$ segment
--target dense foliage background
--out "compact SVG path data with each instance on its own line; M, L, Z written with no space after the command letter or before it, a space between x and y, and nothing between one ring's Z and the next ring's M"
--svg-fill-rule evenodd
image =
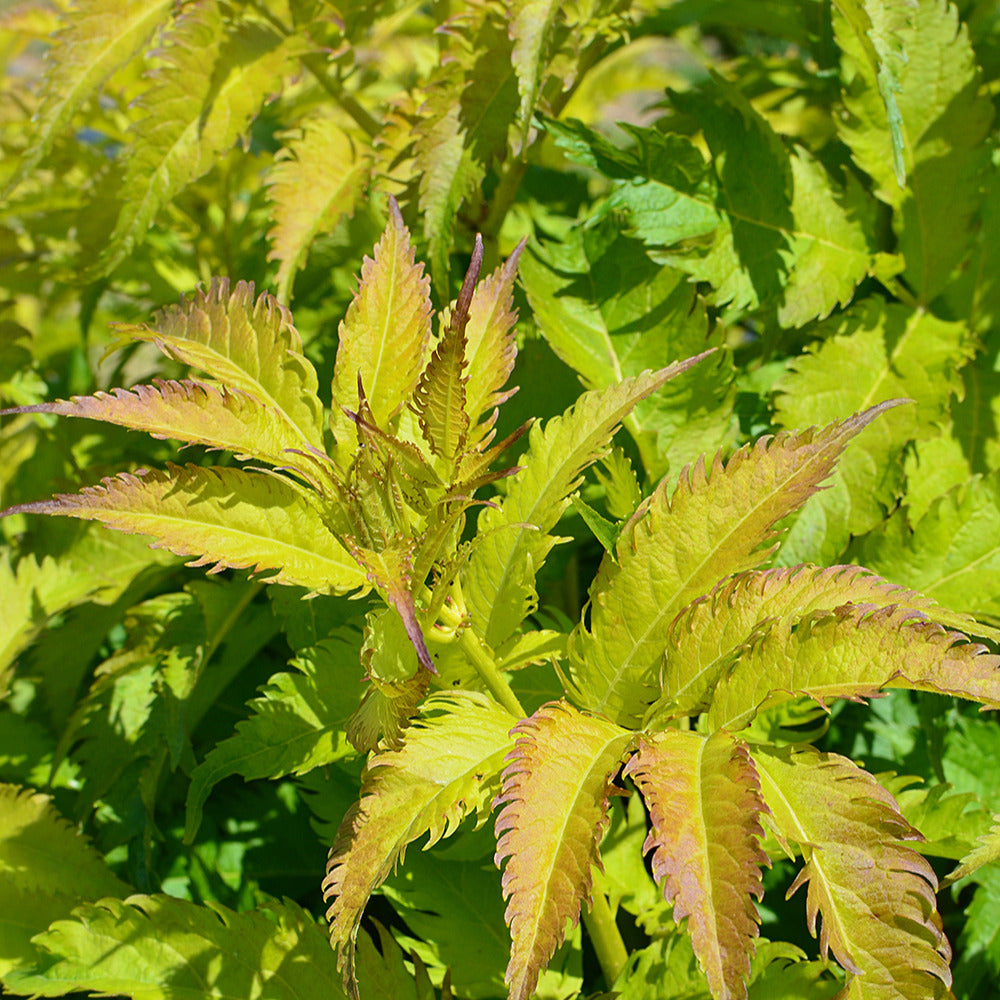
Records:
M455 298L478 232L489 271L527 237L519 278L518 359L498 433L563 412L581 393L716 347L716 355L635 408L611 458L588 477L538 578L536 622L557 630L578 616L602 552L601 531L688 463L783 429L826 424L893 397L914 400L885 414L850 446L831 483L787 523L772 565L859 563L988 624L1000 624L1000 259L1000 193L995 106L1000 74L1000 14L994 0L736 0L377 3L80 0L74 5L29 1L3 5L0 159L0 402L11 408L185 372L146 342L115 352L115 323L139 323L215 276L252 281L290 306L325 393L343 316L394 195L428 269L437 306ZM71 955L47 981L31 938L87 900L141 891L227 908L225 921L160 896L148 919L195 935L203 996L228 987L209 957L236 932L264 969L274 920L311 955L324 862L339 822L358 794L362 759L339 727L362 698L357 652L328 637L367 607L225 572L211 579L142 539L74 521L17 514L0 521L0 873L0 981L53 995L76 987L154 997L166 974L150 960L146 993L94 964L69 924L47 941L48 954ZM802 715L799 735L881 773L944 875L1000 813L1000 730L993 715L937 695L894 691L865 707L845 702ZM489 828L410 854L371 905L359 963L363 996L426 996L445 972L457 997L501 997L508 944ZM176 457L177 445L86 421L17 415L0 426L0 506L8 507ZM636 796L614 805L603 882L635 958L621 996L708 997L704 980L638 858L646 821ZM1000 972L1000 873L989 865L939 896L959 998L984 997ZM795 866L779 860L765 877L762 935L758 974L800 955L818 956L800 896L784 900ZM577 931L543 977L539 997L607 989L585 935ZM766 998L831 996L839 984L818 961L756 987ZM562 692L554 669L545 689L517 691L533 707ZM98 937L102 920L142 920L109 909L77 918ZM274 916L267 903L284 897L301 907ZM337 679L306 692L300 677ZM193 447L184 460L219 462Z

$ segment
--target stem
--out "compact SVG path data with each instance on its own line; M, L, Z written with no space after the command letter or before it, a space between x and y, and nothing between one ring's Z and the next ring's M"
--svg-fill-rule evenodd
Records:
M373 138L380 132L380 127L376 120L370 115L354 97L345 92L341 84L327 73L325 65L321 57L314 55L306 55L301 58L302 63L314 77L319 85L328 93L368 136ZM252 8L286 38L293 33L268 9L266 4L259 2L253 2Z
M624 969L628 960L628 953L605 895L595 888L593 892L593 903L590 911L583 910L583 921L596 953L605 981L606 987L610 990Z
M522 719L527 715L506 679L498 669L494 658L471 628L466 628L458 641L460 647L466 655L487 687L500 704L518 719Z

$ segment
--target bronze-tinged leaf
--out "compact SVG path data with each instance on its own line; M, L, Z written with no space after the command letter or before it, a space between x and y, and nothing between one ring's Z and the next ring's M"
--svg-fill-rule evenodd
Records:
M359 287L339 329L339 341L332 387L334 406L331 416L331 425L338 442L338 457L346 467L357 443L356 427L341 408L357 412L359 401L359 381L363 385L374 423L381 429L387 429L391 418L408 400L424 367L431 327L430 281L424 274L423 265L415 263L409 235L395 201L390 201L390 219L371 259L364 257Z
M226 468L170 465L166 471L142 470L104 479L100 485L85 488L76 494L58 494L49 500L18 505L1 512L0 516L15 513L56 514L97 521L122 532L151 536L154 547L167 549L177 555L197 557L189 566L210 566L209 573L229 567L267 573L270 582L302 586L321 593L344 593L367 586L361 568L333 535L306 492L284 479L260 472Z
M822 704L838 698L857 699L872 697L887 686L949 694L974 700L992 708L1000 708L1000 658L959 633L947 631L908 608L852 606L847 605L830 612L818 612L794 623L778 622L738 650L731 672L717 684L706 716L710 729L738 730L748 725L759 710L804 694Z
M492 430L496 417L496 409L514 393L514 389L503 391L514 366L516 355L514 329L518 313L513 304L513 291L518 262L526 242L522 240L504 264L488 276L475 290L469 310L468 322L465 329L468 372L466 391L466 408L472 428L470 436L473 446L483 440Z
M159 312L152 325L117 324L117 329L132 339L152 342L170 357L207 373L225 387L239 389L279 416L288 426L282 434L298 436L306 447L322 448L322 406L316 393L318 382L313 366L302 353L302 341L289 312L266 292L254 300L254 284L241 281L231 288L227 278L213 279L207 292L198 290L192 298Z
M295 274L303 266L314 238L321 233L331 232L342 218L352 215L369 175L371 155L362 135L349 133L331 118L314 117L303 123L301 135L291 139L277 155L266 182L274 223L268 234L271 248L267 259L280 261L277 277L278 298L284 302L290 301Z
M708 472L702 460L683 471L675 489L665 479L620 534L615 556L605 555L590 593L589 629L582 624L575 630L569 647L574 700L589 710L605 714L622 725L637 726L659 693L659 666L674 619L692 601L709 592L720 579L752 568L770 554L776 524L819 490L849 442L882 412L900 403L893 400L827 426L763 439L734 453L725 463L718 454Z
M175 439L187 444L197 444L231 451L240 460L257 459L276 465L294 464L296 457L290 450L302 450L303 438L276 411L261 404L241 390L190 380L154 380L153 385L138 385L128 389L115 388L111 391L0 411L0 415L26 413L45 413L98 420L149 433L152 437Z
M851 975L841 997L859 1000L898 1000L917 997L932 1000L951 996L950 948L935 906L936 877L928 861L904 843L921 837L903 818L891 794L849 759L803 746L777 749L758 746L750 748L774 830L783 841L797 844L806 861L789 893L808 882L807 917L813 935L821 917L820 946L823 956L829 950Z
M652 828L643 846L644 853L653 850L652 871L678 921L686 916L694 950L706 973L712 995L719 1000L746 1000L746 983L760 919L753 901L762 897L761 866L770 863L758 843L763 834L759 815L767 809L760 795L759 781L745 744L721 732L707 738L689 731L669 730L650 738L640 738L638 753L630 759L623 772L634 779L649 809Z
M364 754L376 750L381 742L388 749L397 750L402 746L403 736L411 720L417 713L426 696L430 680L429 674L425 669L404 680L388 681L370 678L369 685L361 704L346 723L346 735L352 746L360 753Z
M370 895L403 859L406 847L425 833L429 835L425 848L454 832L465 817L475 815L484 820L499 785L499 774L512 743L509 733L517 720L491 699L477 693L457 691L432 695L425 703L421 715L405 733L400 750L384 750L370 759L363 776L361 800L346 814L330 852L323 888L329 907L330 934L349 990L357 997L354 975L354 950L359 924Z
M568 920L578 921L582 901L590 895L593 865L600 865L598 847L608 821L608 801L617 769L632 745L634 736L605 719L580 713L565 702L549 703L515 727L516 743L503 776L503 789L495 804L504 806L496 821L498 867L507 858L502 881L512 941L511 958L504 978L509 987L509 1000L530 1000L540 975L563 938Z
M913 610L938 623L960 629L978 627L969 617L951 612L917 592L889 582L859 566L837 566L821 569L810 565L749 572L722 581L707 595L696 600L676 619L671 628L661 672L663 690L657 710L666 718L700 712L707 705L712 689L732 663L732 656L766 622L790 622L823 611L857 606L869 610L890 607Z

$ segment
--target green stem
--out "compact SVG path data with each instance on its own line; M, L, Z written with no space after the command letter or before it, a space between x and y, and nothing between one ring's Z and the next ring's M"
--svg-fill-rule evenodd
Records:
M315 55L304 55L301 61L324 90L328 93L368 136L374 138L380 131L379 124L362 106L356 99L345 91L340 83L328 74L322 57ZM272 13L264 3L256 2L252 4L256 11L284 36L288 37L292 32Z
M526 714L508 682L499 670L493 657L473 630L467 626L458 641L460 646L493 696L516 718L523 719Z
M596 888L593 891L593 904L590 911L583 910L583 921L593 946L603 974L607 988L611 989L626 966L628 959L628 953L605 895Z

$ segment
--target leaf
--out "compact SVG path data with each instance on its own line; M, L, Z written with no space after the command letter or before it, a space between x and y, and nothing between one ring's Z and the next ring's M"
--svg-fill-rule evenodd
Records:
M4 874L4 880L26 890L56 892L73 897L93 898L110 895L122 896L129 888L116 877L86 839L56 811L49 796L11 784L0 784L0 869Z
M1000 706L1000 659L960 634L943 629L905 608L885 607L874 611L862 605L814 613L792 627L778 624L737 652L731 672L718 683L708 709L707 724L712 729L740 730L763 708L803 694L825 705L829 699L873 697L886 685L957 695L991 706Z
M334 403L331 425L337 440L341 464L346 465L356 446L357 436L354 424L338 407L357 410L359 402L358 385L362 384L375 426L387 430L391 419L409 397L423 368L430 331L431 302L429 296L429 279L423 276L423 264L415 264L408 232L397 207L392 201L387 226L375 249L373 258L364 257L359 287L339 328L339 341L332 387Z
M557 539L549 535L569 503L568 496L579 486L581 473L609 450L611 436L636 403L704 357L699 356L654 372L646 372L610 388L581 395L575 405L564 414L549 421L544 428L532 427L528 451L519 461L523 470L509 481L508 491L499 508L481 512L478 528L482 543L475 549L461 579L473 624L493 648L508 638L528 614L535 599L534 576Z
M465 403L471 427L470 444L484 447L488 440L486 436L495 422L496 410L515 390L503 390L513 370L517 351L514 332L517 314L513 304L514 285L524 245L522 240L504 263L477 285L473 293L465 328L467 372Z
M45 513L97 520L116 530L152 536L154 547L165 548L177 555L198 557L188 565L209 566L210 572L226 567L262 572L273 570L268 582L303 586L322 593L344 593L366 585L364 573L330 531L315 504L288 481L258 472L226 468L169 465L166 471L147 470L110 477L75 494L58 494L50 500L19 505L0 513Z
M118 0L87 0L62 13L62 27L52 38L47 57L47 68L40 106L35 114L32 131L25 152L5 191L8 196L34 169L44 158L80 108L94 96L112 73L135 56L168 17L173 5L167 0L138 0L123 10Z
M862 567L837 566L824 569L800 566L763 571L750 571L720 582L707 597L697 600L677 618L670 632L661 672L663 692L659 704L671 715L692 713L703 709L707 696L731 664L736 650L763 627L781 622L784 628L821 610L895 608L911 609L928 619L958 629L976 632L976 624L963 616L950 613L929 598L874 575Z
M995 979L997 970L1000 966L1000 873L995 868L977 872L977 886L971 902L965 909L966 922L958 944L959 954L954 966L955 983L955 995L963 997L973 997Z
M835 6L855 36L852 41L867 63L866 71L877 81L877 88L882 101L892 154L893 173L900 190L906 185L905 143L898 98L901 88L900 75L908 60L906 44L900 33L911 21L914 4L906 0L891 2L872 2L868 0L835 0Z
M11 409L0 413L45 413L99 420L146 432L157 438L172 438L187 443L229 450L242 460L254 458L278 465L294 461L295 456L287 452L303 447L302 437L274 410L263 406L242 390L189 380L154 380L153 385L141 385L62 400Z
M234 735L216 744L192 774L186 802L185 841L191 844L200 824L202 808L213 787L225 778L238 773L246 780L299 775L354 754L345 734L345 722L358 705L361 692L357 685L359 641L346 631L300 653L292 663L300 673L275 673L250 705L253 715L236 725Z
M291 300L295 275L304 264L311 245L318 234L331 232L342 219L353 215L368 179L371 163L371 154L362 136L346 130L331 118L311 117L302 124L301 133L293 138L279 151L266 181L273 220L268 236L271 247L267 259L280 261L276 282L278 299L286 303Z
M605 556L590 592L590 625L579 624L572 635L569 647L573 696L583 707L609 716L623 726L636 726L659 692L656 668L665 649L673 620L689 602L707 593L720 578L746 570L764 559L775 536L774 524L801 506L829 474L849 441L888 407L884 404L823 428L765 438L734 453L725 464L717 454L709 474L703 460L683 473L671 497L665 479L620 535L616 562Z
M169 357L206 372L226 388L241 390L286 425L279 431L270 432L281 441L298 439L306 447L322 448L322 407L316 394L318 382L315 371L303 353L302 342L290 313L266 292L254 300L254 284L241 281L231 288L227 278L213 279L207 292L198 289L192 298L160 311L152 325L118 325L118 330L131 339L152 342Z
M851 449L839 467L831 488L811 500L792 528L778 558L783 565L807 562L823 564L838 560L851 535L861 536L883 520L885 509L893 506L901 490L902 464L897 457L908 440L938 435L937 425L947 416L950 397L962 389L958 370L972 354L971 336L965 324L944 322L925 312L868 298L821 328L823 338L813 350L798 356L776 386L775 419L780 426L796 427L845 417L884 400L907 397L917 403L889 413Z
M754 747L751 751L777 834L799 846L806 860L790 892L808 882L807 915L811 932L815 935L818 915L822 917L820 949L823 956L831 949L838 963L857 978L850 981L843 995L887 1000L904 996L941 997L948 995L950 949L935 907L936 878L929 864L904 842L917 836L900 815L895 801L874 779L847 759L807 747L776 749Z
M353 982L355 942L361 917L368 899L402 859L408 845L427 832L427 848L455 831L466 815L487 815L511 741L508 734L516 720L490 699L471 692L452 692L428 697L421 715L406 733L401 749L378 752L369 760L363 779L361 800L345 816L331 850L323 886L332 940L349 989L356 993Z
M689 732L669 730L649 739L641 738L638 751L628 762L622 774L633 778L649 809L652 828L643 846L644 853L652 850L652 871L673 909L673 920L687 919L695 953L706 973L713 998L745 998L751 958L760 920L752 899L763 898L760 868L769 861L757 842L764 836L759 817L764 808L754 767L744 745L726 734L714 734L707 739Z
M527 129L540 95L546 63L551 51L553 31L563 7L554 0L514 0L508 4L508 32L513 44L511 63L516 73L520 98L518 117L522 130L522 152L527 139Z
M201 3L184 7L165 37L159 65L151 74L152 83L139 101L147 115L133 127L134 139L130 146L123 184L123 200L116 226L92 272L107 275L128 255L143 236L160 208L212 167L221 154L229 151L268 97L272 95L306 49L307 36L296 33L284 36L265 24L243 19L226 24L220 5Z
M39 970L7 977L13 991L45 996L61 996L68 991L83 990L106 995L124 994L137 1000L166 1000L263 995L279 1000L304 1000L311 997L343 998L333 955L317 923L293 902L269 903L267 908L238 914L214 902L205 906L164 895L136 895L123 902L109 899L79 908L72 919L58 921L36 940L45 957Z
M943 889L976 872L985 865L991 864L1000 858L1000 817L994 816L993 825L988 833L978 838L979 842L975 849L963 858L960 863L940 884Z
M866 537L861 546L861 557L876 569L910 586L915 586L951 609L1000 621L1000 474L992 473L984 477L974 477L966 484L949 492L934 502L926 514L911 528L904 512L894 512L882 528Z
M981 90L981 76L965 25L961 24L955 6L942 0L920 0L908 11L893 4L883 18L897 25L896 35L905 55L898 73L897 103L904 143L903 155L908 179L907 188L900 188L893 173L892 129L885 115L882 90L856 36L850 36L839 19L835 21L836 38L855 68L844 97L847 114L841 118L839 131L858 165L874 179L877 195L898 210L892 217L906 265L905 278L922 303L929 302L947 286L952 269L960 262L969 246L973 219L980 203L980 178L989 160L985 143L993 118L992 104Z
M614 995L621 1000L711 1000L712 996L705 977L694 954L689 936L675 929L671 932L654 938L645 948L634 950L629 957L629 962L614 984Z
M466 361L466 341L463 331L450 324L442 336L414 391L411 405L417 415L424 438L433 453L452 466L466 442L470 421L466 403L468 377L464 372Z
M504 981L509 985L509 1000L530 1000L540 974L564 937L567 921L578 922L581 902L590 895L593 866L599 864L598 846L608 821L608 800L616 771L634 741L632 735L600 717L583 715L563 701L548 704L511 730L517 739L503 776L503 788L495 803L503 807L496 820L498 866L506 857L502 885L508 903L505 918L511 930L512 949Z
M444 300L449 297L449 258L453 247L455 226L465 202L481 194L484 179L494 163L504 159L508 149L508 131L514 119L518 101L514 70L509 58L511 47L504 26L492 15L495 9L488 4L468 6L449 21L448 48L441 53L441 66L422 90L423 101L414 131L413 168L417 178L419 205L436 289Z
M538 326L555 353L579 373L588 389L604 388L645 369L693 355L711 346L723 347L722 330L710 332L704 304L681 271L656 264L638 242L620 235L617 225L605 224L589 229L574 228L559 242L531 245L521 267L522 280ZM675 379L661 391L638 404L625 423L639 445L647 475L658 478L670 467L674 469L727 442L732 404L732 362L725 353L721 353Z
M0 903L4 904L0 914L0 977L5 977L12 971L31 967L37 959L37 952L30 942L33 936L44 931L52 920L67 916L81 901L106 896L123 896L129 887L116 878L93 847L56 811L49 796L10 784L0 784Z

